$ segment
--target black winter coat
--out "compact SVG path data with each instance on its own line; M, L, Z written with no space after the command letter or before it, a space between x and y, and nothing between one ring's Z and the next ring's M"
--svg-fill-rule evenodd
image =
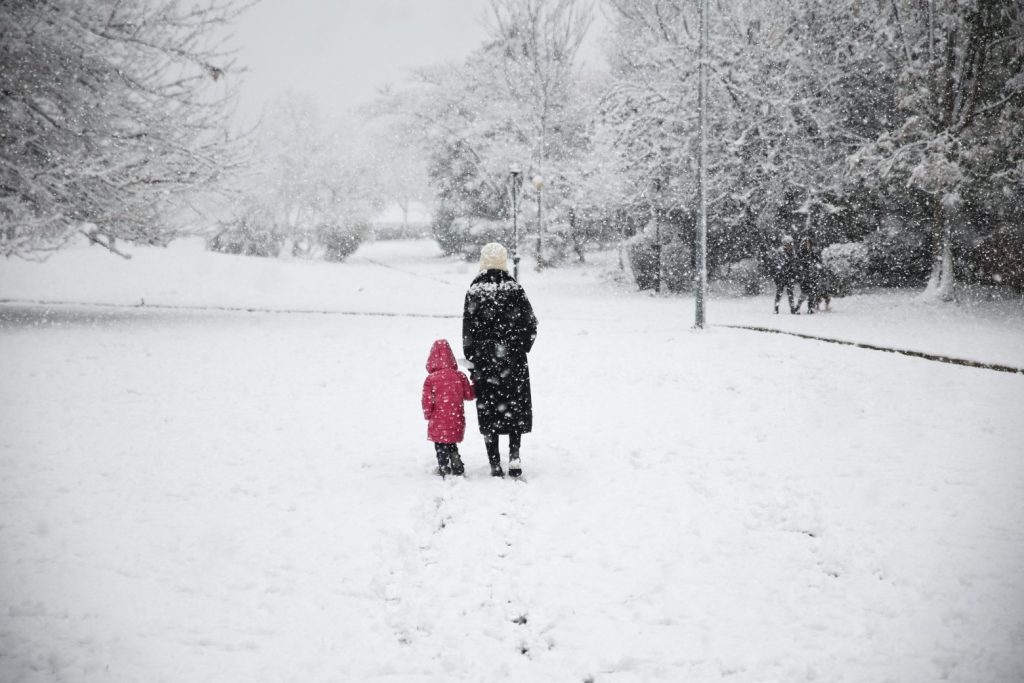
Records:
M486 270L474 279L466 293L463 320L463 348L465 357L473 363L472 377L474 382L479 428L482 434L528 433L532 430L532 399L527 354L532 348L537 332L537 320L524 290L507 272L500 270Z
M772 252L771 271L771 275L776 286L781 287L792 284L797 280L798 272L798 267L796 255L792 250L787 251L782 247L778 247Z
M797 257L797 279L802 291L810 291L817 287L823 269L821 255L814 247L802 247L798 250Z

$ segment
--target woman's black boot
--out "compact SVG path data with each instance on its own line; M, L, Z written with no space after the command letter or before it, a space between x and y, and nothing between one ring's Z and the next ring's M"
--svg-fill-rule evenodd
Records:
M488 457L491 470L491 476L498 477L504 477L505 475L500 463L500 456L489 456Z
M511 450L509 460L509 476L513 477L517 477L521 476L522 472L521 464L518 450Z

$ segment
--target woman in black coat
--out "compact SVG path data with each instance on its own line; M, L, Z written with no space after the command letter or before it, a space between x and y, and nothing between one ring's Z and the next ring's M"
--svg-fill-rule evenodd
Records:
M481 249L480 274L474 278L466 294L463 321L463 348L465 357L473 364L472 375L476 392L479 429L483 434L492 476L504 476L499 455L498 435L507 433L509 441L509 475L521 476L520 449L521 435L532 430L532 401L527 354L532 348L537 332L537 320L524 290L508 272L507 251L499 243L489 243Z

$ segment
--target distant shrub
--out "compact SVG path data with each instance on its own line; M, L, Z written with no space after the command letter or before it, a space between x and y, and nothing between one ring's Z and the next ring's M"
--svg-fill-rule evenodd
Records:
M356 251L365 238L370 232L370 224L359 222L344 225L330 224L323 224L317 227L316 240L322 248L324 261L341 262Z
M207 248L212 251L230 254L263 257L278 257L284 243L284 238L272 225L263 221L255 214L247 214L221 224L219 230L207 239Z
M565 261L569 252L573 247L571 240L571 230L569 224L553 223L545 227L541 241L541 253L536 255L539 263L549 266L557 266ZM537 235L534 233L527 236L527 245L533 245L533 250L536 250Z
M763 292L763 279L761 267L758 258L747 258L724 265L719 268L717 275L718 280L742 287L743 295L757 295Z
M889 222L880 227L862 242L868 249L867 284L878 286L895 287L917 286L924 283L930 270L931 258L927 239L923 231L907 229L903 226Z
M457 235L460 246L459 251L467 261L475 261L479 256L481 246L491 242L499 242L508 248L511 256L511 242L512 234L511 227L502 221L478 217L459 217L452 220L452 232Z
M981 284L1007 286L1019 291L1024 291L1024 226L1007 223L1000 225L991 233L981 238L966 251L964 258L967 268L967 275L970 280Z
M432 233L445 255L461 255L468 260L475 259L479 254L480 247L489 242L495 241L501 243L507 247L511 248L512 227L510 221L499 220L478 216L457 216L450 210L443 208L435 214L432 224ZM525 234L520 229L521 242Z
M378 223L372 226L373 238L378 241L413 239L420 239L431 236L432 232L432 224L425 222L412 222L408 223L394 222Z
M462 249L463 237L454 225L455 216L451 211L443 207L435 213L431 225L432 234L445 255L452 255L461 253Z
M644 233L639 233L626 242L627 253L636 284L640 290L653 290L659 288L660 278L660 249L653 239L649 237Z
M855 288L864 286L869 283L870 248L867 244L855 242L849 243L839 243L830 245L822 251L822 263L830 273L837 293L847 294Z
M693 251L690 245L681 241L674 241L662 246L661 254L662 277L666 288L671 292L677 292L690 291L693 286Z
M578 261L584 261L587 247L603 248L618 243L623 237L635 235L642 227L635 216L635 212L625 209L616 209L605 207L588 206L577 208L567 208L563 220L569 230L563 233Z

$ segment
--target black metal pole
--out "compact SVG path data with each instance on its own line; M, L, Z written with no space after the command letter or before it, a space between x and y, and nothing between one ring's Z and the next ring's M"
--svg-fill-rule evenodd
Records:
M513 275L514 279L518 280L518 268L520 259L518 253L518 232L517 213L518 205L516 197L519 171L513 170L511 173L511 180L512 186L511 190L512 202L513 232L512 254L513 258Z
M707 105L708 35L708 0L700 0L700 27L698 97L699 121L698 127L699 143L698 166L698 205L699 213L695 239L696 268L695 279L695 328L702 329L705 325L705 310L707 290L707 269L706 260L707 238L706 166Z
M542 187L537 187L537 213L538 217L537 252L537 266L538 270L544 266L542 251L542 232L543 228L542 217Z

